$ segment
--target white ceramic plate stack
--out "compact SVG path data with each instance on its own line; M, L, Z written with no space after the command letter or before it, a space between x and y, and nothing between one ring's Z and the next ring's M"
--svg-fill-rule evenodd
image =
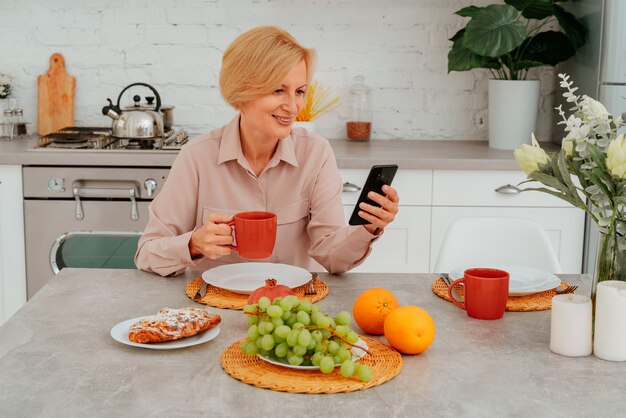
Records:
M266 280L272 278L276 279L279 284L294 288L304 285L311 280L311 273L304 269L295 266L277 263L265 263L251 262L249 263L238 263L219 266L206 271L202 275L203 280L210 285L241 294L249 294L258 288L264 286Z
M540 292L555 288L560 285L561 281L558 277L551 273L543 270L522 266L500 265L490 265L485 267L503 270L508 272L510 276L509 281L509 296L521 296ZM474 267L474 266L459 268L452 269L449 273L450 278L454 280L462 277L465 270Z

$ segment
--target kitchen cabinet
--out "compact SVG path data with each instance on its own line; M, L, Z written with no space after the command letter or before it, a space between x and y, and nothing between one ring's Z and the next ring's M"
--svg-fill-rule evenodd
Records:
M401 197L399 213L394 221L374 245L371 253L364 263L352 271L358 272L387 272L391 273L414 272L424 272L429 271L429 235L431 220L432 170L399 170L393 182L393 186L397 189ZM359 197L360 189L364 184L369 170L365 169L343 169L341 174L344 185L344 191L342 197L347 222Z
M564 273L581 273L584 233L584 212L553 196L539 192L519 192L516 185L525 180L527 176L520 170L406 170L400 169L393 183L400 195L400 209L395 221L389 226L379 241L374 244L372 252L366 261L354 270L360 272L432 272L448 226L457 218L473 216L514 217L532 220L542 225L548 234L557 254ZM341 173L344 184L343 201L346 219L350 216L359 194L367 176L368 170L354 170L342 169Z
M0 326L26 302L26 284L24 238L22 178L21 165L0 165Z
M533 191L521 193L517 192L515 185L527 178L522 171L474 170L433 170L433 201L430 252L430 267L433 268L448 226L455 220L462 217L475 216L514 217L528 219L541 224L548 234L559 258L563 273L580 273L582 268L584 232L584 212L555 197L545 193Z

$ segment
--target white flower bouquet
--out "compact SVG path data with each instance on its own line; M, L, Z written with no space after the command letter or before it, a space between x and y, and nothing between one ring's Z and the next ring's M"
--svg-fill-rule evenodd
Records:
M560 105L557 109L562 119L558 124L564 124L567 134L562 143L562 147L559 152L547 154L532 135L532 145L524 144L514 151L515 159L527 175L529 179L521 183L536 182L546 187L527 188L523 190L536 190L556 196L585 211L596 224L602 233L596 269L596 280L610 280L626 280L626 141L623 134L618 134L618 130L625 124L620 115L612 116L601 103L585 95L576 95L577 89L565 74L559 74L561 87L567 90L563 95L572 106L570 115L566 116ZM595 294L595 282L591 295Z
M570 110L574 112L567 118L561 106L557 108L562 119L558 124L564 124L567 134L562 143L562 150L557 153L547 154L539 145L533 135L532 139L533 145L523 145L514 151L515 159L528 176L527 182L540 182L548 188L529 188L525 190L537 190L554 195L586 211L603 232L610 233L615 230L626 237L626 142L623 134L618 136L618 129L625 125L620 115L616 117L610 114L601 103L585 95L579 96L575 94L577 90L569 80L569 76L559 74L561 81L560 86L568 90L563 95L573 106ZM580 195L586 196L591 203L589 207ZM579 185L573 184L572 175L578 179Z
M5 99L10 96L12 86L13 78L7 75L0 73L0 99Z

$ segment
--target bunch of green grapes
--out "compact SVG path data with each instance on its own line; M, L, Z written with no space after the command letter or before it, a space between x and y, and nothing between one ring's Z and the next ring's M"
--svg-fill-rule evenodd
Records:
M261 297L257 304L246 305L243 310L248 319L247 341L241 344L242 351L248 355L260 354L279 362L296 366L319 366L321 373L331 373L337 365L341 365L340 374L345 377L357 376L360 380L368 382L371 378L371 370L366 366L352 360L352 347L359 339L359 335L349 327L351 316L347 311L339 312L334 318L320 311L319 307L309 301L291 295L283 298L279 297L272 302L266 297Z

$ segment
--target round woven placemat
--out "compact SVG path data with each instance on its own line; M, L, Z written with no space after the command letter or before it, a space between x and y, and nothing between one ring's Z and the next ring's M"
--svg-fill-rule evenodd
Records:
M324 374L316 370L298 370L271 364L262 360L256 356L245 355L240 349L240 345L244 340L235 343L228 347L222 355L221 364L226 373L243 382L258 387L278 391L294 393L319 394L349 392L365 389L379 385L393 379L402 369L402 356L392 348L376 340L366 337L360 337L367 343L369 353L358 361L368 366L372 372L372 379L368 382L362 382L355 377L349 378L342 377L337 367L331 374Z
M549 290L522 296L509 296L507 302L506 311L535 311L551 309L551 300L556 294L555 288ZM432 283L432 291L438 296L450 302L451 301L448 295L448 286L442 278L439 278ZM454 287L460 296L464 296L464 290L462 285L458 284ZM569 285L562 281L559 287L565 288Z
M235 293L206 283L200 276L189 282L186 287L186 295L190 298L199 303L218 308L227 309L242 309L247 303L249 295ZM328 294L329 290L328 286L321 280L315 278L314 285L317 294L309 295L305 295L305 289L308 283L302 286L293 289L294 293L301 299L306 299L312 302L316 302L322 299Z

